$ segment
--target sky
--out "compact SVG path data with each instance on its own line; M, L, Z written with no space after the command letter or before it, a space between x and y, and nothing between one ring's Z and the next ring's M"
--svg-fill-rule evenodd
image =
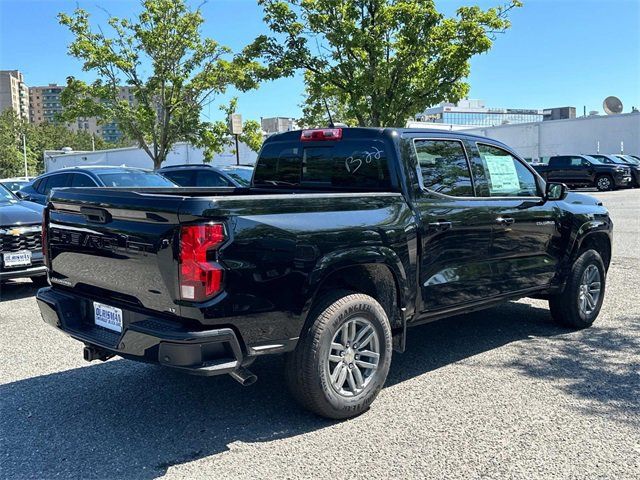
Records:
M581 115L584 108L602 113L602 100L609 95L616 95L623 101L625 113L633 106L640 107L640 0L524 0L524 6L511 14L512 28L499 36L488 53L472 58L469 98L485 100L487 106L499 108L542 108L574 106ZM53 83L64 84L68 75L87 80L94 79L82 71L80 61L68 55L67 47L73 37L55 18L59 12L72 12L77 5L90 12L93 22L104 25L109 15L133 18L140 9L138 0L0 0L0 70L17 69L23 71L27 85L38 86ZM214 120L223 117L217 107L233 96L239 96L238 111L245 119L276 116L300 117L304 86L301 74L296 76L265 83L257 90L244 93L231 91L219 97L203 111L203 118ZM202 34L238 51L260 34L268 32L262 21L262 11L255 0L210 0L202 6L205 21ZM499 5L507 0L436 0L437 9L449 16L454 15L457 6L477 4L484 8Z

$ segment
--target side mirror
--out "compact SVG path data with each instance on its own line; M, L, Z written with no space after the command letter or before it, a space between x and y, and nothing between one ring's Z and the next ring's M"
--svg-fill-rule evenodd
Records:
M551 201L558 200L562 200L567 197L568 187L563 183L556 183L550 182L546 184L545 196L545 200Z
M20 199L25 199L25 195L19 190L13 193Z

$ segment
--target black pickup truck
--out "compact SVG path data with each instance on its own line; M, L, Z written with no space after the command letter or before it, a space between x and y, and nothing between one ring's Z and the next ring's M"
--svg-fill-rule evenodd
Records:
M587 155L562 155L550 157L547 165L535 165L534 169L546 180L552 182L559 182L574 186L596 187L599 191L606 191L629 186L632 180L630 167L626 166L606 164L595 158Z
M546 183L509 147L490 139L451 132L408 129L333 128L287 132L267 139L259 155L250 188L119 189L115 188L55 189L49 198L42 231L51 287L38 290L37 298L44 321L84 343L85 360L106 359L114 355L154 363L200 375L230 374L244 385L257 379L247 368L260 355L286 353L286 378L294 396L307 408L329 418L348 418L368 409L385 382L393 350L404 351L407 327L529 296L548 299L553 319L575 328L589 327L598 315L604 296L606 274L611 257L611 219L600 202L588 196L568 192L563 184Z

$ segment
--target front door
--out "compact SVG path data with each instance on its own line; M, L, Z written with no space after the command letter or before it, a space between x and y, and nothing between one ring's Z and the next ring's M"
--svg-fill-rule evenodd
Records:
M487 206L490 210L494 219L492 240L489 250L493 273L493 286L502 295L534 288L547 286L555 275L562 250L560 246L560 211L554 202L544 202L534 172L525 163L507 151L495 145L476 143L478 155L487 180Z
M417 172L417 183L414 203L419 219L421 245L419 279L422 306L420 310L425 313L452 308L471 303L492 295L490 282L492 273L489 256L489 248L493 225L492 212L486 208L484 200L476 197L465 146L459 139L445 138L412 138L410 147L416 160Z

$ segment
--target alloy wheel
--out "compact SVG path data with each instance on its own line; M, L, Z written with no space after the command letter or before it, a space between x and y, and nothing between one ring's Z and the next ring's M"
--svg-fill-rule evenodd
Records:
M377 331L370 321L362 317L355 317L347 320L334 335L329 351L327 366L330 382L334 390L339 394L346 397L351 397L357 395L366 389L376 375L380 358L380 341Z
M601 281L600 272L596 265L590 264L585 270L582 276L579 288L578 303L581 312L588 317L597 307L601 292Z

